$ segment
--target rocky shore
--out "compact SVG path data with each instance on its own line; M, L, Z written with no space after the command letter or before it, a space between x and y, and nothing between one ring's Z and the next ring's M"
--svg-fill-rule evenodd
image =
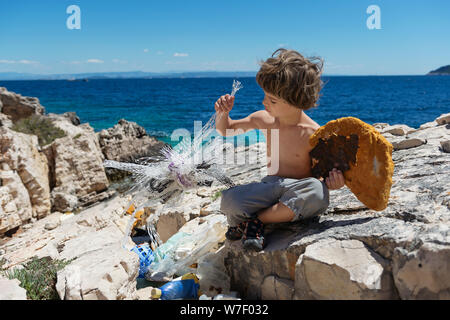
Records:
M401 124L378 123L373 125L394 145L393 157L395 168L389 204L385 210L377 212L366 208L346 187L330 191L330 207L320 218L304 223L290 223L267 226L267 246L261 253L244 252L240 241L226 242L223 233L206 259L200 259L199 270L210 260L223 271L222 293L237 292L242 299L450 299L450 114L445 114L415 129ZM163 145L135 123L122 120L112 128L97 133L87 124L81 124L75 113L47 114L36 98L27 98L0 87L0 270L19 270L33 257L70 261L58 272L56 289L60 299L150 299L148 285L142 287L137 279L139 260L137 254L123 249L121 244L129 218L125 212L134 195L118 192L110 187L111 183L102 164L105 159L132 162L139 158L157 154ZM226 230L226 219L219 210L220 192L225 187L215 180L210 185L175 194L170 199L157 199L146 210L147 220L153 222L163 242L181 230L194 230L212 219L221 226L216 230ZM236 148L235 153L250 153L255 160L245 165L226 165L226 173L235 183L242 184L258 180L265 175L265 144L260 143L247 147ZM40 144L38 136L16 131L20 121L34 116L46 118L65 135L47 144ZM25 299L28 295L18 282L4 277L0 273L0 299ZM211 296L220 292L209 292L207 287L205 291Z
M0 217L0 234L4 234L30 221L43 218L53 212L62 212L80 210L84 207L112 196L114 192L108 191L109 181L102 163L105 159L121 161L132 161L143 156L153 155L164 144L147 135L144 129L135 123L122 119L112 128L96 133L88 123L81 124L79 119L72 111L61 115L53 114L43 115L45 110L37 98L24 97L0 87L0 143L1 151L0 165L3 184L1 193L2 213ZM29 120L31 116L40 117L39 125L61 130L63 136L45 145L40 143L37 135L22 133L18 129L27 129L26 124L35 130L33 123L17 124L20 120Z

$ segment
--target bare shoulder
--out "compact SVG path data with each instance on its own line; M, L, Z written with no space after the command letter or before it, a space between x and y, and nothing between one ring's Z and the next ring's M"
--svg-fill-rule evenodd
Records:
M272 125L273 125L275 119L265 110L260 110L255 112L250 115L255 124L257 124L260 129L268 128Z
M312 131L318 130L316 129L320 128L320 125L311 118L305 113L304 116L304 118L301 124L305 129L305 130L309 131L313 130Z
M301 129L303 134L307 136L311 136L320 126L316 124L312 124L306 123L308 124L301 124L297 126Z
M320 126L316 125L306 124L304 125L299 125L301 132L300 137L301 135L301 140L304 142L307 147L308 152L309 152L313 149L312 148L309 143L310 138L314 133Z

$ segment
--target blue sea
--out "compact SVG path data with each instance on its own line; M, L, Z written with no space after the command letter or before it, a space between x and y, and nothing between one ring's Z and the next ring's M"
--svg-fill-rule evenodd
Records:
M47 80L38 81L0 81L0 85L11 91L27 96L37 97L48 113L76 112L82 122L87 122L97 131L114 126L121 118L136 122L145 128L147 133L173 145L178 142L170 142L170 136L175 129L184 128L194 132L194 121L201 121L204 125L214 113L214 104L218 97L231 91L233 78L176 78L174 79L104 79L84 81ZM320 125L341 117L352 116L370 124L381 122L392 124L404 124L416 128L423 123L432 121L441 114L450 112L450 76L332 76L323 78L325 85L317 108L305 112ZM229 115L233 118L242 118L255 111L262 109L263 91L253 78L236 78L245 86L236 95L235 106ZM254 130L253 134L257 139L264 140Z

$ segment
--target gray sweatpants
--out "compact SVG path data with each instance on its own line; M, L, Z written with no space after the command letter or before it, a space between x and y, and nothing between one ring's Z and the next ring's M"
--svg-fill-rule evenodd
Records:
M285 178L277 176L266 176L261 181L233 187L229 189L222 191L221 210L227 217L229 226L233 227L246 220L256 217L256 213L261 210L265 209L279 202L283 203L294 212L294 216L293 221L309 218L324 213L328 207L329 203L329 191L324 181L311 177L300 179Z

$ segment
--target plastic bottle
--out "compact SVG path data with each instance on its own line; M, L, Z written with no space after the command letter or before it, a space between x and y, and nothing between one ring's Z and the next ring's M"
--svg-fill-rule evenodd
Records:
M137 245L130 250L130 251L134 252L138 254L140 263L139 272L138 278L144 278L145 274L146 271L148 267L154 260L154 255L149 245L144 243L144 244Z
M185 239L190 236L190 234L183 232L178 232L161 245L155 250L155 262L158 263L165 259L167 255L168 256L174 256L175 254L175 250L180 244Z
M199 295L199 286L198 282L199 280L194 273L189 273L182 276L180 280L175 280L168 283L159 288L153 288L151 292L152 298L164 300L185 299L197 299Z

